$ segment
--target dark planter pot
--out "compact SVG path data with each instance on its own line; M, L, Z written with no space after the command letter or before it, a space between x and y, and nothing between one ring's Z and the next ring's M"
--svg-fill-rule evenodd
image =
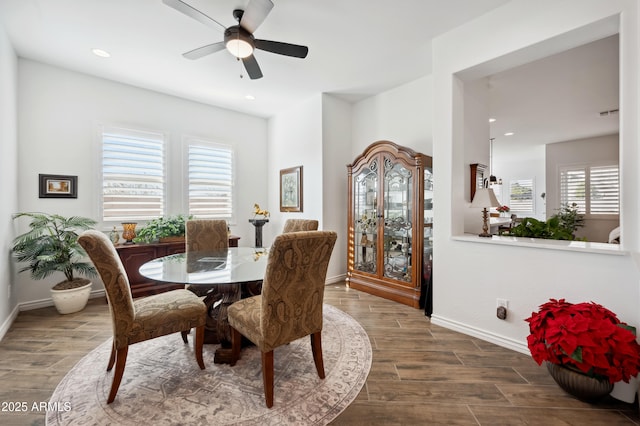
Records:
M547 368L551 376L562 389L582 401L591 403L596 402L609 394L613 388L613 384L607 379L601 379L590 377L581 373L565 367L547 362Z
M185 235L180 235L182 236L175 236L159 238L159 242L162 243L168 243L185 242L186 238Z

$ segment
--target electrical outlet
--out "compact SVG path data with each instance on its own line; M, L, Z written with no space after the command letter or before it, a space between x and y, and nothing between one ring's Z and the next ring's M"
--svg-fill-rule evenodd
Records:
M496 311L497 318L501 319L502 320L506 320L507 316L507 309L503 306L501 306L497 308L497 313Z
M508 300L506 299L497 298L496 300L497 304L497 307L501 307L508 308Z

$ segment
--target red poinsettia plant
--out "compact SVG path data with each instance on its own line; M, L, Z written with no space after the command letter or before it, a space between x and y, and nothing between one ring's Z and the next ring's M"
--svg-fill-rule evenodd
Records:
M640 345L636 342L635 328L621 322L614 313L602 306L593 302L572 304L563 300L550 299L550 301L541 305L539 310L525 320L529 323L530 333L528 337L528 346L534 360L540 365L544 361L565 366L593 377L606 377L612 384L621 380L629 382L630 377L638 375L640 367Z
M504 205L497 207L496 210L501 213L506 213L510 211L510 208L508 206Z

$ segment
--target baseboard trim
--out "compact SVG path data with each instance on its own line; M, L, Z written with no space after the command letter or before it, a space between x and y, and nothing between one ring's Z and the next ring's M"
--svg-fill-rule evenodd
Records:
M19 305L16 305L13 309L10 314L2 324L0 327L0 341L1 341L9 330L11 326L17 317L18 314L20 309L19 310Z
M526 343L493 333L453 320L433 314L431 318L431 323L449 329L468 335L484 340L497 345L523 354L530 355L530 352Z
M346 278L346 272L345 274L341 274L333 277L330 277L326 278L325 283L325 285L339 283L344 282Z

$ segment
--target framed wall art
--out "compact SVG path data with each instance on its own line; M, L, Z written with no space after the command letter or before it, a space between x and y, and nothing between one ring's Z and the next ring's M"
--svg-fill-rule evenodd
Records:
M280 170L280 212L303 212L303 207L302 196L303 192L302 183L302 166L294 167Z
M77 198L77 176L61 175L39 174L39 198Z

